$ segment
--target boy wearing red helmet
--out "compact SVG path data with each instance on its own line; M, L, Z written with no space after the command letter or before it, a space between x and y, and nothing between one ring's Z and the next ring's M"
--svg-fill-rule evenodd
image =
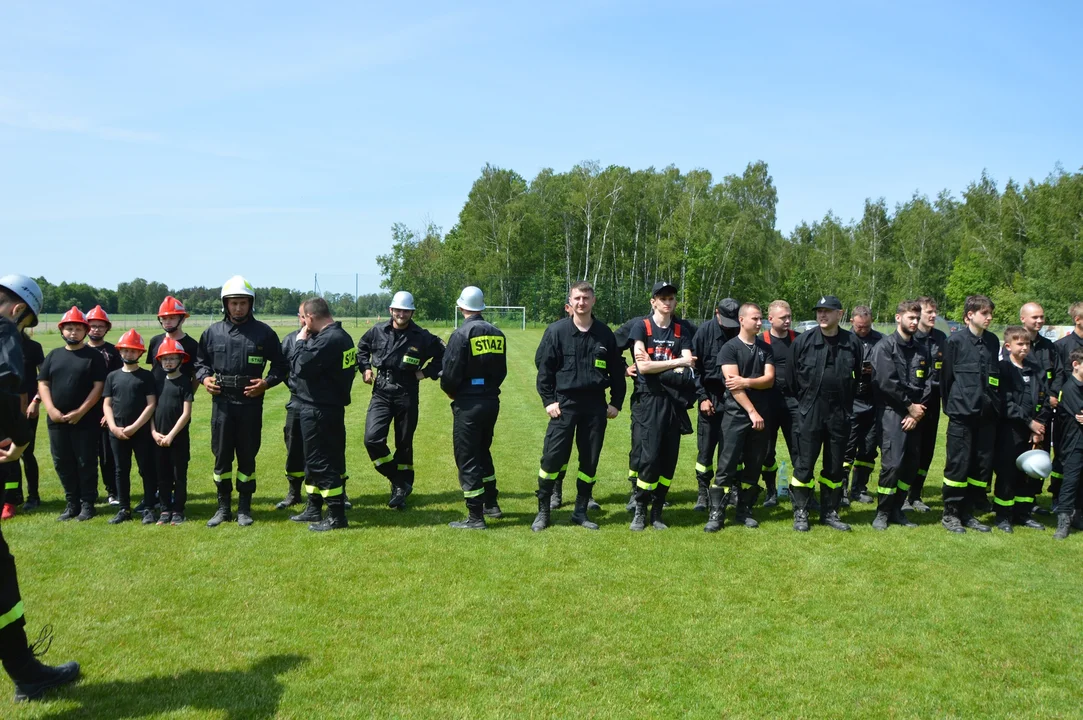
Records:
M61 319L58 325L66 346L50 351L38 373L38 393L47 414L48 433L53 462L65 491L66 509L57 519L65 522L75 517L82 521L91 519L95 513L93 504L97 493L97 444L99 439L101 414L98 408L107 372L101 353L87 346L85 341L90 325L83 313L74 305Z
M101 306L97 305L85 315L90 327L87 336L87 345L101 353L106 365L107 374L122 368L124 364L115 346L104 339L111 329L111 322L107 314ZM97 447L98 463L103 484L106 490L109 505L117 505L116 474L116 466L111 447L110 432L106 426L100 401L97 414L101 419L101 430Z
M130 500L132 457L134 453L143 485L144 494L143 524L154 523L153 503L156 486L154 471L153 443L149 424L157 403L153 374L149 371L139 367L139 361L145 349L142 337L132 329L124 333L116 345L124 363L122 370L109 373L104 386L104 413L110 434L111 445L117 468L117 485L119 510L109 524L119 524L132 518Z
M151 366L156 382L160 383L167 375L158 358L161 346L166 338L170 338L180 345L185 355L184 359L180 367L180 372L188 378L193 389L196 387L194 359L198 350L198 341L185 333L183 323L190 315L181 301L172 296L166 296L158 308L158 320L164 332L153 337L149 342L146 363Z
M188 426L191 418L194 394L191 382L182 369L185 364L191 365L191 357L176 339L166 336L160 343L155 358L155 368L161 368L163 375L155 378L157 405L151 423L151 436L155 444L154 452L161 512L157 525L179 525L183 523L187 494L187 470L190 457L190 442Z

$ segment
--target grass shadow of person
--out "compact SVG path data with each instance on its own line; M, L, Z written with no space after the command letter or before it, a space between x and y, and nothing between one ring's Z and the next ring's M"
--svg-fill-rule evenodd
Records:
M94 683L92 679L53 693L46 698L77 701L80 706L44 716L52 720L84 720L89 717L130 718L154 717L181 709L218 712L230 720L257 720L275 717L285 689L280 677L308 660L296 654L265 656L248 669L219 671L205 670L188 670L175 675L145 677L136 679Z

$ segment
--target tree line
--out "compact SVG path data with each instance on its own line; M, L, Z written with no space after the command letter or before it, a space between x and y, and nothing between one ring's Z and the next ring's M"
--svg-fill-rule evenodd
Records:
M1083 296L1083 174L1056 169L1043 181L1008 182L1002 191L985 172L956 198L947 189L932 197L916 192L909 200L890 209L883 198L866 200L860 218L845 220L830 212L818 221L801 223L786 236L776 228L777 192L766 162L750 163L742 173L716 179L702 168L683 173L676 168L636 170L587 162L561 174L545 168L530 182L514 171L486 165L472 187L455 225L446 233L433 224L419 231L398 223L392 228L392 252L377 258L387 290L409 289L414 293L422 318L450 318L458 292L466 283L481 286L490 305L526 305L529 320L549 321L562 315L566 288L579 278L593 282L598 294L597 315L615 323L647 309L650 285L662 278L679 286L679 312L688 318L709 318L717 301L727 296L763 304L780 297L790 301L797 319L812 318L815 303L823 293L837 294L848 307L868 304L877 320L891 322L897 301L926 294L938 299L942 314L958 319L966 295L981 293L992 297L1004 322L1026 301L1040 301L1050 323L1069 324L1067 307Z
M163 298L167 295L178 297L192 315L216 315L222 313L221 287L195 287L170 289L164 283L137 278L129 282L120 283L115 290L107 288L97 288L84 283L62 282L54 285L42 276L36 280L43 291L43 313L62 313L74 305L86 312L96 305L101 305L106 312L132 315L156 313ZM362 294L355 299L352 293L323 292L322 296L326 299L334 315L344 317L386 315L391 296L387 293ZM304 300L312 296L312 292L276 287L257 287L254 311L258 314L293 315Z

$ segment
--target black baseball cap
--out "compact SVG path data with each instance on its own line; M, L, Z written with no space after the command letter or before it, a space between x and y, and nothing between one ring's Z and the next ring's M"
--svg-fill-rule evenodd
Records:
M721 317L721 326L729 328L739 328L738 316L740 308L740 304L734 298L725 298L718 303L717 309Z
M816 304L814 309L825 309L842 311L843 307L840 300L835 295L826 295L821 297L818 303Z
M665 291L668 290L672 292L672 294L676 294L677 290L677 287L668 281L660 280L653 285L652 290L652 297L657 297Z

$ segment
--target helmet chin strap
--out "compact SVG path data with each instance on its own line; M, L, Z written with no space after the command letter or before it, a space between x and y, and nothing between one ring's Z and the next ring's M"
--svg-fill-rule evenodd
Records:
M139 359L137 356L135 359L131 359L123 358L122 356L122 360L125 364L132 365L136 365L139 363Z
M84 339L75 340L65 337L64 339L66 344L72 346L76 346L82 344Z

